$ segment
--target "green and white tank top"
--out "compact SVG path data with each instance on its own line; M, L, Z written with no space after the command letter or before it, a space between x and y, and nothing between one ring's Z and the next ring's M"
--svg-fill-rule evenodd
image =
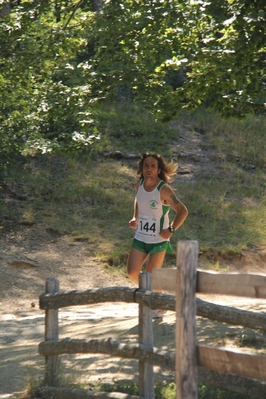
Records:
M166 182L162 180L160 182L154 190L148 193L144 188L144 180L142 179L139 186L136 197L138 205L138 226L135 235L136 239L146 243L159 243L165 241L167 241L158 235L160 231L169 227L169 211L170 207L168 205L164 205L161 201L160 195L160 191L162 187Z

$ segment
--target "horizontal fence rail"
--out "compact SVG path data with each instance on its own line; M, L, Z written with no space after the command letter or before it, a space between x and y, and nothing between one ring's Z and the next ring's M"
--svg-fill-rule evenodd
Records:
M93 354L106 354L111 356L137 360L141 361L168 369L175 370L175 353L172 351L163 351L156 348L151 349L132 344L122 344L117 340L110 338L106 340L101 339L97 340L71 339L68 338L56 341L47 341L39 343L39 354L45 356L68 354L88 353ZM224 373L232 374L253 379L266 380L266 356L262 355L255 355L252 353L244 353L240 351L223 349L202 345L197 345L197 351L198 365L212 370Z
M127 396L128 399L154 399L154 392L148 387L153 384L153 369L148 365L155 365L176 371L177 399L197 399L197 379L202 382L244 393L253 398L266 398L266 356L241 351L196 344L196 315L227 323L266 331L266 315L210 303L195 297L195 292L243 296L254 298L266 298L266 275L208 272L197 270L196 266L197 250L196 242L178 242L177 268L173 269L154 269L151 283L146 284L149 280L149 273L141 273L140 278L140 287L136 289L125 287L112 287L80 291L61 291L52 284L40 298L40 308L46 311L46 329L45 342L39 343L39 353L46 357L46 364L55 374L58 354L91 353L107 354L111 356L138 360L143 389L140 389L139 396ZM140 307L139 314L139 345L122 344L113 339L101 340L58 339L58 309L71 306L87 305L105 302L115 302L138 303ZM152 333L151 310L159 308L176 312L176 352L162 351L153 347ZM50 375L49 380L55 387L54 398L72 398L70 390L60 390L57 386L57 379ZM99 398L122 398L118 393L113 396L99 396L106 393L97 393ZM153 292L154 288L175 293L175 295ZM83 391L80 398L88 398L96 396L86 396ZM191 376L187 379L188 369Z
M198 365L210 369L224 373L237 375L248 378L262 380L266 381L266 355L256 355L253 353L247 353L242 351L234 350L228 350L224 348L210 347L212 346L198 345Z
M233 273L221 273L210 271L197 271L197 285L196 290L200 293L207 293L238 296L244 297L255 298L266 298L266 274L259 274Z
M138 290L122 287L111 287L82 291L70 291L60 292L53 294L42 294L40 297L40 309L55 309L62 307L85 305L98 303L101 298L101 303L106 302L123 302L132 303L135 298L135 302L144 304L151 307L157 308L159 307L168 310L175 310L175 295L160 294L152 292L148 293L143 290ZM266 316L264 315L225 306L217 305L202 300L197 298L197 315L235 325L242 325L249 328L260 329L266 331ZM46 344L50 343L47 340Z
M159 350L153 347L152 349L132 344L123 344L116 340L111 338L106 340L102 339L97 340L71 339L68 338L57 341L47 341L39 344L39 354L44 356L68 354L81 353L92 353L107 354L111 356L144 361L148 363L169 369L174 370L175 364L175 353L172 351L167 351Z
M53 294L41 294L39 301L40 309L57 309L72 306L77 306L108 302L119 302L144 304L154 309L158 308L171 311L175 311L176 299L176 295L165 294L161 294L153 292L147 292L144 290L138 290L126 287L110 287L81 291L63 291ZM241 325L250 328L266 331L266 315L243 310L211 303L196 297L197 315L214 320L234 325ZM165 269L168 271L172 274L173 269Z
M149 363L155 365L174 371L175 369L175 353L170 351L163 351L153 348L153 353L150 349L140 348L136 345L121 344L120 342L111 338L106 340L91 340L91 341L67 338L57 341L48 341L39 343L39 354L45 356L80 353L93 353L106 354L111 356L139 360L144 360ZM251 379L241 377L237 375L224 374L210 369L204 368L205 362L203 355L203 347L201 344L198 348L199 381L202 383L208 383L214 386L221 387L241 393L245 392L248 395L253 398L263 398L266 391L266 383L262 381L255 381ZM215 351L218 348L210 348ZM70 396L71 390L67 390ZM264 374L266 370L261 370ZM61 389L62 393L66 391ZM81 398L84 396L78 396ZM67 399L67 397L61 397Z
M227 273L222 273L211 271L207 271L197 270L197 274L196 293L203 293L221 295L237 296L261 299L266 299L266 274ZM152 288L172 292L176 292L176 278L177 268L169 268L165 274L165 269L154 269L153 271Z
M174 311L176 299L174 295L160 294L143 290L138 290L122 287L111 287L82 291L78 291L60 292L52 294L44 294L40 296L40 307L44 309L56 309L60 307L85 305L98 303L99 298L101 298L101 303L114 301L115 302L124 301L128 303L136 302L144 304L155 308L158 307ZM121 344L117 341L111 339L106 341L96 340L91 341L66 339L66 340L45 341L39 344L39 353L44 356L52 356L64 354L83 353L99 353L131 359L144 360L148 363L173 370L174 370L175 355L153 348L153 353L150 349L140 348L138 346ZM266 380L266 367L260 365L266 365L266 357L262 355L246 354L238 354L234 351L226 351L226 356L223 358L222 354L224 350L197 345L198 355L198 365L205 368L222 373L235 374L244 377ZM220 321L226 321L230 324L241 325L266 331L266 317L257 313L212 304L197 298L197 314L202 316ZM242 366L239 370L240 357ZM252 358L252 367L250 367ZM220 361L216 359L220 357Z

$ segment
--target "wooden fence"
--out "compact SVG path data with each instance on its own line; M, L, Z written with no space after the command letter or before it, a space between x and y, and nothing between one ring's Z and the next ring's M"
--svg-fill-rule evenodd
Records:
M123 287L112 287L93 290L63 292L59 290L59 283L57 279L46 279L46 293L40 296L40 308L45 310L45 341L39 344L39 353L46 358L45 377L45 387L43 394L56 399L81 398L154 399L154 382L153 365L176 371L177 399L196 399L198 381L244 393L253 398L266 398L266 356L221 348L197 345L196 328L196 315L216 320L266 331L266 316L264 315L208 303L195 297L196 292L244 296L255 298L266 298L266 275L261 275L205 272L197 270L198 244L194 241L181 241L178 243L176 269L154 269L152 276L148 273L140 273L140 284L138 289ZM70 389L58 387L58 355L73 353L99 353L124 358L139 360L139 396L117 393L93 392L85 390ZM103 340L59 339L58 310L63 307L86 305L105 302L139 303L139 345L122 344L112 339ZM176 351L161 351L153 347L152 318L151 308L176 311ZM155 293L154 288L176 293L175 295Z

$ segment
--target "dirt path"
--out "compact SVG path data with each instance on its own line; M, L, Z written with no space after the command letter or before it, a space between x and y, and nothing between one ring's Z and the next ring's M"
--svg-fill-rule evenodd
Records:
M44 366L44 359L37 355L38 344L43 340L44 332L44 318L42 312L35 310L35 311L1 315L1 338L0 342L1 354L0 379L0 398L18 398L20 393L25 389L26 382L36 381L43 378ZM125 343L137 343L138 335L138 305L118 304L105 304L105 306L92 306L88 308L66 309L60 313L60 339L69 337L89 339L98 338L113 338ZM62 360L62 377L69 381L94 384L100 381L110 383L116 380L126 379L137 381L138 361L112 358L106 355L63 355ZM168 349L173 348L174 342L174 316L170 311L163 321L154 321L156 344ZM173 380L173 375L168 371L160 373L160 378Z
M38 305L39 295L45 291L45 280L49 277L59 278L61 290L80 290L110 286L131 286L130 282L126 277L120 276L115 277L105 272L96 260L87 255L86 244L70 242L66 236L55 240L41 226L37 228L26 228L22 231L6 234L0 241L0 310L0 398L17 398L20 392L24 390L28 380L36 379L36 376L43 376L44 360L37 355L38 344L44 339L44 312L40 310ZM63 327L60 333L61 337L76 335L80 331L89 338L92 330L95 337L100 336L105 324L111 325L111 317L118 319L118 325L128 318L136 325L136 317L132 319L132 314L136 315L132 309L128 310L122 303L118 308L113 309L107 306L95 307L84 309L71 308L60 312L60 317Z
M6 235L4 241L0 240L1 249L0 262L1 279L0 284L0 359L0 398L18 399L28 384L43 378L44 360L37 353L38 344L44 339L44 312L39 309L38 304L39 295L44 292L45 278L50 277L59 278L61 290L85 289L109 286L133 286L125 276L113 276L105 272L96 260L86 255L86 244L80 242L73 244L66 236L53 240L41 226L39 230L26 229L21 233ZM60 310L60 338L114 338L122 342L138 342L138 305L120 303L114 304L108 303L87 307L71 308ZM71 381L90 383L95 383L99 381L110 382L123 379L137 379L138 362L114 359L107 356L83 355L63 355L63 376ZM241 346L243 342L256 344L258 350L262 351L266 340L265 334L228 326L199 318L198 323L198 338L200 342L213 342L218 345ZM154 344L157 348L174 349L174 338L175 318L173 312L168 312L163 319L154 321ZM228 297L222 298L207 296L206 300L251 310L266 311L266 307L263 301L253 301ZM158 370L157 379L162 380L173 381L175 375L167 370ZM37 236L39 240L35 247L34 240ZM22 258L24 263L19 263Z
M43 379L44 367L44 359L39 356L37 352L39 343L44 340L44 312L39 309L38 303L39 295L45 291L45 278L54 277L59 278L61 290L81 290L111 286L133 286L129 279L122 275L114 276L107 273L96 260L87 255L86 244L80 242L74 243L66 237L52 239L46 231L42 227L33 229L29 228L21 232L6 234L4 240L0 240L0 269L1 273L0 288L0 359L0 398L19 398L28 383L36 382L39 378ZM138 336L138 304L107 303L88 307L70 308L60 310L60 338L108 338L112 337L122 342L137 342ZM114 378L121 379L134 379L137 375L138 365L136 361L123 361L119 359L112 359L107 356L83 355L63 356L63 375L71 380L93 383L100 381L112 382ZM168 312L163 321L154 321L155 331L155 345L167 348L173 347L174 313ZM166 378L172 378L171 373L167 371L161 375Z

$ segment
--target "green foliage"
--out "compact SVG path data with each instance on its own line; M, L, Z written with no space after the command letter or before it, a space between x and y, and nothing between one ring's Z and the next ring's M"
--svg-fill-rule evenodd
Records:
M102 383L96 386L96 391L113 392L119 392L126 393L132 395L138 395L139 391L138 384L129 380L119 380L111 384L106 384ZM174 383L170 383L165 381L161 382L156 382L155 387L155 399L172 399L176 398L176 387Z
M0 176L4 176L6 167L22 156L20 155L25 145L25 129L27 124L24 117L25 113L27 114L29 108L30 98L27 92L27 87L24 88L19 82L14 82L9 72L4 76L0 74ZM20 103L18 104L17 96L20 96Z
M94 110L94 114L97 115L97 129L100 133L101 139L95 146L96 149L107 150L119 150L125 152L130 152L141 153L145 151L151 151L160 152L162 147L164 147L169 140L174 139L176 135L176 131L167 125L156 121L153 115L141 107L130 102L116 102L111 104L107 104Z
M176 117L181 109L195 109L202 103L224 115L242 117L250 113L261 114L265 112L265 13L264 0L244 2L240 0L208 2L195 2L188 0L155 1L151 2L126 0L119 2L103 2L100 12L93 7L94 2L82 2L59 0L47 2L33 2L28 0L13 2L2 0L0 7L0 67L0 140L1 170L24 149L33 152L81 151L85 147L95 143L99 135L96 126L102 122L94 114L93 103L109 99L122 101L126 98L139 102L160 120L168 121Z
M87 95L88 89L86 86L80 87L70 87L60 82L55 82L46 87L43 85L39 90L39 94L33 112L28 117L28 126L27 151L40 151L43 153L49 152L53 153L58 152L75 152L81 150L93 143L99 136L90 112L88 109Z
M126 393L130 395L138 395L138 385L135 383L129 380L121 380L114 382L114 384L108 384L102 383L96 386L96 392L101 392L99 391L108 392L117 392Z
M240 394L230 391L218 388L214 388L208 385L199 384L198 389L198 398L201 399L250 399L247 395ZM138 385L130 380L120 380L113 383L115 384L99 384L97 387L97 391L112 392L119 392L126 393L132 395L138 395ZM176 399L176 384L173 382L162 381L164 382L157 381L155 384L155 399Z
M138 101L142 101L161 119L170 121L183 108L194 109L204 103L226 116L236 115L241 116L251 112L264 112L265 94L264 86L265 82L265 13L262 0L254 2L244 2L237 0L225 2L211 2L172 1L166 2L156 1L151 5L145 1L134 2L127 0L121 3L105 2L102 15L97 19L98 29L101 33L96 54L96 86L99 81L109 95L114 93L115 83L128 83ZM170 85L172 72L181 73L185 74L178 84ZM259 64L259 69L253 66ZM106 23L107 19L113 23Z
M198 398L201 399L214 399L212 398L219 399L250 399L248 398L250 397L245 394L241 394L226 390L218 388L215 388L208 385L202 384L200 384L198 388Z
M33 3L29 1L23 1L12 5L11 11L3 14L0 19L0 38L1 42L0 59L1 70L0 81L0 120L2 169L3 169L12 155L16 156L24 150L45 152L68 151L74 151L81 150L95 141L98 137L98 133L94 125L90 110L90 86L87 78L88 66L77 62L78 54L86 42L88 36L87 27L90 23L92 13L88 10L75 9L75 3L66 5L66 2ZM55 11L60 12L60 19Z

